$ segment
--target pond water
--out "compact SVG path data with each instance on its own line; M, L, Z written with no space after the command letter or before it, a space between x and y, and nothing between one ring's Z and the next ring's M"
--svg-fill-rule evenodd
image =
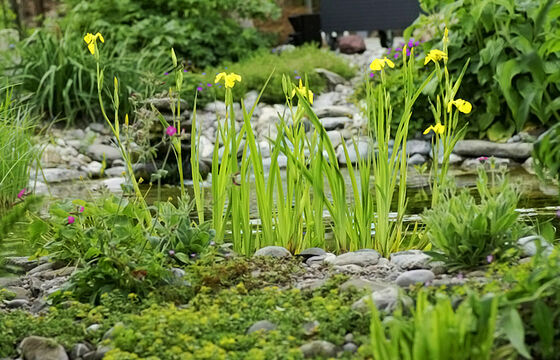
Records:
M521 194L518 210L521 214L521 218L532 223L542 220L547 221L551 219L559 230L560 223L556 216L556 211L560 209L557 188L554 184L544 184L536 176L529 173L519 166L518 168L510 169L508 173L511 181L519 186ZM419 221L419 214L430 205L431 200L429 195L428 176L417 172L414 168L409 168L408 185L408 197L407 216L404 220L410 222ZM91 190L99 186L100 180L90 180L70 183L54 184L49 187L50 193L54 199L82 199L87 200L100 195L101 192ZM465 171L459 168L452 168L449 173L455 181L458 187L475 188L477 177L476 171ZM148 191L147 200L151 204L159 199L164 201L171 197L175 199L179 194L179 187L166 185L161 187L159 195L156 188L149 189L148 186L144 186L143 191ZM29 255L25 246L21 241L17 243L7 244L4 251L11 255ZM251 216L256 219L258 217L255 192L251 192ZM212 200L208 180L205 184L205 202L208 207ZM347 184L347 188L351 190L350 178L346 169L341 169ZM347 194L347 203L352 203L352 194L349 190ZM192 186L187 186L188 192L192 197ZM210 218L210 208L207 208L207 218ZM329 222L328 215L325 213L325 222Z

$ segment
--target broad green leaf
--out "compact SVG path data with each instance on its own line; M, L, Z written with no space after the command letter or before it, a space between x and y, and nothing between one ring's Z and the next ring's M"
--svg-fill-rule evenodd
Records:
M521 318L518 312L515 308L511 307L510 309L504 311L503 324L503 328L506 335L511 344L516 350L518 353L527 359L532 359L525 344L525 339L524 326Z

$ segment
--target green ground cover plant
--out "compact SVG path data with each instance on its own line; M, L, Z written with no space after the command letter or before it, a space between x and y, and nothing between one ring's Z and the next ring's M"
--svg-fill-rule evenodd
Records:
M551 125L560 119L559 85L560 63L559 51L560 27L557 20L560 10L560 4L552 0L526 1L515 0L507 1L486 1L465 0L452 2L440 2L439 6L429 6L433 12L422 15L405 32L405 37L425 38L430 39L422 44L425 50L440 47L440 34L446 24L450 29L448 69L452 73L462 70L466 57L471 59L462 82L461 96L470 100L478 110L469 120L469 131L481 137L486 135L492 140L505 140L515 131L520 131L531 125Z
M515 211L519 198L519 193L509 182L506 176L498 176L492 172L490 183L486 172L480 167L478 173L477 189L479 201L466 190L457 193L456 189L449 187L442 195L441 201L431 209L426 209L422 215L422 220L426 226L426 235L433 247L430 253L435 259L442 260L453 269L471 268L490 263L495 260L507 259L514 254L514 240L527 233L528 229L518 220L519 214Z

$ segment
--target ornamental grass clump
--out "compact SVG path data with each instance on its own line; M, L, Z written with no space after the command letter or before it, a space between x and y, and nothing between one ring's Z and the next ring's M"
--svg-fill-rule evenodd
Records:
M479 201L465 189L458 194L454 188L448 188L442 195L441 201L433 208L425 211L422 215L422 219L426 226L426 235L432 245L430 253L435 259L443 261L453 270L477 267L512 256L516 240L526 232L526 226L519 221L516 209L519 199L519 194L515 187L511 185L506 176L500 176L489 186L488 175L479 167L479 177L477 183L477 190Z

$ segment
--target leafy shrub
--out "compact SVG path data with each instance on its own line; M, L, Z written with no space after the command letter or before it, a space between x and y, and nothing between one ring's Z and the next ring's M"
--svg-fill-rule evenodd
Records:
M34 123L26 107L12 101L12 88L5 89L0 89L0 95L3 91L4 97L0 103L0 215L2 210L10 206L17 198L18 193L27 186L29 178L29 167L35 158L35 151L32 139Z
M560 25L557 19L560 15L560 4L552 0L525 1L521 0L504 1L496 0L483 1L473 0L462 0L453 2L443 1L440 6L428 6L440 11L420 16L413 25L406 30L405 37L412 35L416 38L430 37L434 39L424 43L424 50L441 48L439 33L447 23L450 39L448 68L451 73L460 71L466 59L471 58L470 64L462 83L461 97L471 100L476 109L470 120L470 130L482 135L486 134L490 139L497 140L506 138L516 131L522 130L528 122L547 125L560 119L558 112L560 108Z
M198 87L202 87L201 95L203 100L223 99L225 91L224 87L215 87L214 82L216 74L223 72L233 72L242 76L242 81L233 88L234 98L241 99L249 91L254 90L259 91L274 70L274 74L264 92L261 100L268 103L282 103L286 100L282 87L282 75L294 80L297 84L298 79L307 79L311 90L317 94L324 90L327 83L324 77L315 72L315 68L323 68L336 73L348 79L355 74L354 69L345 61L335 54L312 45L306 45L290 51L285 51L279 54L274 54L265 49L258 51L235 63L226 62L217 67L210 67L205 69L204 75L198 74L187 75L185 78L187 83L186 88L194 90Z
M534 145L533 154L534 164L538 174L542 178L550 177L560 181L560 122L552 127L539 137L538 141Z
M432 305L428 300L426 292L420 292L417 297L415 310L410 318L404 317L401 311L397 311L382 322L376 309L373 305L370 329L371 342L369 346L374 359L395 360L403 359L420 360L448 360L493 359L492 354L498 311L498 297L488 297L479 299L476 295L472 295L464 301L455 310L450 298L446 296L440 296Z
M19 44L18 53L22 61L16 65L4 64L9 70L15 72L14 81L21 84L16 88L18 95L27 97L32 110L39 114L50 118L63 117L70 122L76 119L96 120L100 113L99 109L95 61L84 45L83 33L51 31L47 29L39 29ZM122 85L120 91L121 111L130 113L132 109L131 99L150 96L157 90L161 90L161 80L166 65L167 56L154 60L147 60L147 52L137 49L133 54L122 51L125 44L106 43L104 47L102 61L106 76L118 76ZM105 103L110 103L109 93L103 93Z
M191 228L188 207L182 203L178 208L169 203L164 203L155 209L157 214L150 227L143 221L145 209L137 203L112 196L88 203L77 200L72 203L55 203L49 208L50 216L47 220L35 216L29 227L29 237L34 248L38 249L36 256L49 255L55 260L84 267L73 276L71 288L78 299L96 302L101 294L114 290L144 294L173 279L167 267L189 263L204 252L212 238L212 232L204 225L199 228Z
M228 60L235 61L243 57L249 52L270 43L253 28L242 28L238 22L238 18L263 18L279 16L279 9L273 0L253 0L247 1L225 0L129 0L122 1L104 0L87 1L80 0L64 0L69 9L64 21L68 29L82 33L89 31L99 31L114 43L124 44L120 51L136 52L140 49L151 51L155 59L164 50L174 48L179 57L183 57L198 68Z
M515 210L519 199L519 195L515 188L509 184L506 177L501 177L494 188L494 174L491 188L489 187L487 174L479 168L479 178L477 184L477 188L480 199L478 204L474 196L466 190L457 195L455 191L450 189L445 193L442 201L433 208L425 211L422 216L423 221L426 225L427 236L434 249L431 253L436 259L444 261L453 269L475 267L512 254L506 250L513 248L516 241L526 229L518 220L518 214Z

